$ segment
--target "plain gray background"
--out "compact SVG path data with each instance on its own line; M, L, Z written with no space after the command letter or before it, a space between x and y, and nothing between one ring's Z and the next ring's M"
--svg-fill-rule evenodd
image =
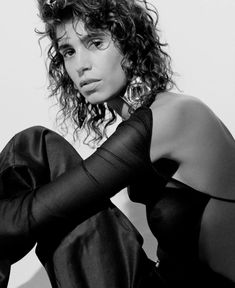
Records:
M235 0L151 0L158 8L160 19L159 26L162 32L162 39L170 44L167 50L172 57L174 70L179 74L175 79L183 93L192 95L201 99L222 119L231 132L235 136L235 122L234 118L235 100L235 17ZM47 98L47 80L44 62L44 57L41 53L38 43L38 36L34 33L34 28L43 28L37 15L36 0L14 1L2 1L0 12L1 41L0 50L0 76L1 98L0 127L1 135L0 150L15 133L32 125L43 125L57 131L54 121L57 109L51 107L53 102ZM9 288L25 288L50 287L47 277L32 250L25 258L12 266ZM156 242L151 235L146 224L143 205L131 203L124 190L113 198L114 203L121 208L139 229L145 240L144 248L149 256L154 259L154 246ZM93 151L84 146L72 143L84 157L88 155Z

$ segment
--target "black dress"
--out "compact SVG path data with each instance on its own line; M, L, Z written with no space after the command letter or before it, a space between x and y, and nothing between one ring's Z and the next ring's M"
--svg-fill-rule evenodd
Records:
M169 177L177 168L177 164L170 160L166 159L162 159L154 164L157 172L168 179L166 186L162 189L155 185L153 179L148 179L149 191L153 191L153 197L144 198L143 188L140 183L136 182L129 189L130 199L136 202L140 202L146 204L146 213L149 226L151 231L158 241L157 254L159 260L159 264L157 270L166 287L204 287L205 284L208 287L235 287L235 283L221 275L215 272L206 264L199 260L199 254L198 247L202 216L205 208L212 197L206 194L196 190L174 179ZM220 199L220 201L225 201L225 199ZM145 179L149 176L145 175Z
M15 135L2 151L0 157L0 288L7 287L11 264L19 260L36 244L36 253L47 271L53 288L102 287L116 288L173 287L178 284L182 287L192 287L196 283L213 283L214 287L222 287L217 284L222 282L225 287L235 287L233 283L216 274L199 262L197 254L197 239L200 227L200 219L209 197L197 191L192 195L186 191L191 188L171 179L171 175L176 166L173 162L162 165L165 161L152 165L149 155L150 142L152 130L152 117L151 110L147 108L140 108L126 121L119 125L117 130L89 159L83 160L70 144L57 134L43 127L38 126L27 129ZM130 199L146 204L146 208L149 225L159 244L157 253L160 260L159 266L148 258L142 248L143 239L135 228L121 211L110 202L109 198L129 184ZM163 168L167 166L167 173L161 173Z

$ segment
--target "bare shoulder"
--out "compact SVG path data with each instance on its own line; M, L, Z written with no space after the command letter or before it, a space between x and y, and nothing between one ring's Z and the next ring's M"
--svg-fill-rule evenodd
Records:
M164 93L160 93L155 101L152 106L153 112L154 113L161 113L161 111L167 112L168 115L174 117L187 116L187 115L192 113L196 115L200 115L211 116L215 117L215 115L209 107L203 102L200 99L190 95L180 94L170 92L166 92Z
M211 128L218 119L211 109L199 99L193 96L166 92L160 94L152 105L153 119L153 129L151 153L151 159L155 160L161 157L174 158L176 150L177 152L187 140L195 136L195 133L203 133L207 134L206 130L211 132Z

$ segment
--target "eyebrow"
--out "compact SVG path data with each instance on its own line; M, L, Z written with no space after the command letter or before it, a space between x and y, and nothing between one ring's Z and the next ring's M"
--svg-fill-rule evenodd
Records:
M59 51L64 50L71 47L71 45L66 43L59 45L58 43L58 49Z
M103 37L107 35L105 32L101 31L96 31L94 32L92 31L84 35L79 36L79 37L81 41L81 42L85 42L90 39L97 37ZM62 36L58 41L58 49L61 50L71 47L71 45L67 43L66 42L70 39L67 37L63 38ZM61 44L59 43L62 42ZM65 43L63 43L64 41Z

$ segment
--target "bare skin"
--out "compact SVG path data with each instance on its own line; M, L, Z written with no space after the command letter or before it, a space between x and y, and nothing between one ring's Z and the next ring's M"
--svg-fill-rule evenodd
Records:
M180 163L180 167L174 177L197 190L202 191L211 195L221 197L235 199L235 193L234 189L235 183L234 171L235 165L235 143L234 139L214 113L203 103L199 99L189 96L170 93L161 93L151 107L153 112L153 132L151 150L151 160L155 161L160 158L165 157L176 160Z

